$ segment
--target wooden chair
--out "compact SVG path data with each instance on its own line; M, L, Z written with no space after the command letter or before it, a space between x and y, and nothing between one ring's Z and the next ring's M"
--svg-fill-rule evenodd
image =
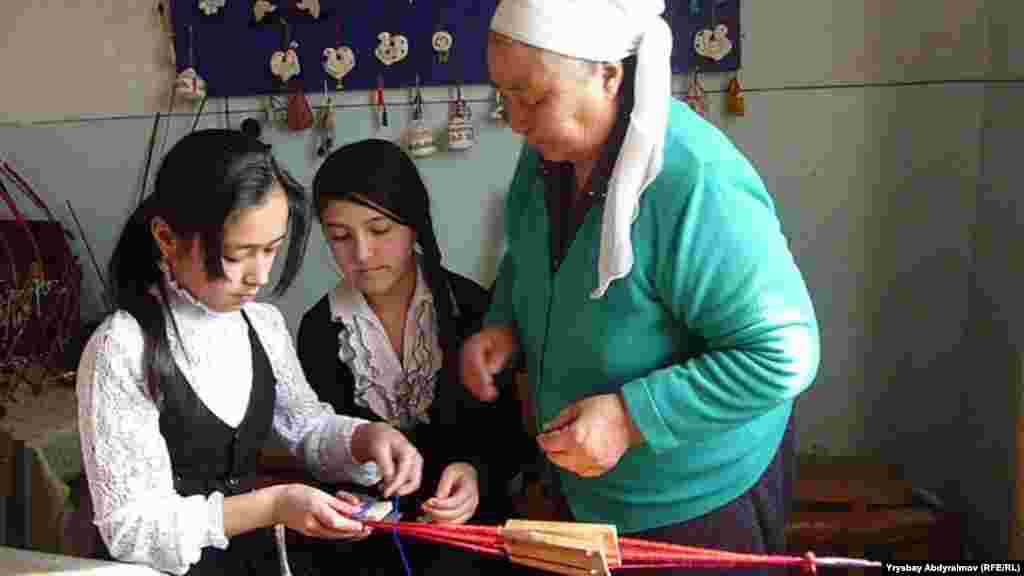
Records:
M799 463L794 488L794 510L786 532L788 546L792 554L799 555L811 550L820 556L833 555L860 557L881 561L918 560L951 561L961 559L961 521L957 515L927 507L916 501L910 484L904 481L896 467L861 459L842 458L838 459L804 459Z

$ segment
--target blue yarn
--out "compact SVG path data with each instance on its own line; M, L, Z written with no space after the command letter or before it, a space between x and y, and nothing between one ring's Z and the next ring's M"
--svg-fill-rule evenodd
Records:
M398 533L397 524L392 531L394 541L399 552L402 561L406 576L412 576L411 569L405 553L404 548ZM395 515L399 515L399 498L395 495L392 500Z

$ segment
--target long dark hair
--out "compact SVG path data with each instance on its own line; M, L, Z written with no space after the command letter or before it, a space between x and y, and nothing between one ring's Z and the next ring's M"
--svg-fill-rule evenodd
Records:
M411 227L423 252L422 265L424 278L432 294L439 328L439 343L444 356L443 369L446 379L454 375L456 352L455 312L451 290L436 237L431 216L429 194L414 163L400 147L391 142L378 139L368 139L341 147L328 156L316 174L312 185L314 202L319 219L330 201L351 201L382 213L399 223Z
M155 399L174 370L167 334L167 318L171 319L174 332L180 338L177 325L169 311L168 296L159 265L161 254L151 231L151 223L156 216L165 221L178 238L200 241L205 255L205 271L211 279L224 278L222 259L224 226L229 217L240 210L260 205L266 201L276 183L285 191L289 209L289 239L284 269L271 295L277 296L286 291L297 275L307 245L310 221L308 201L303 187L275 161L267 145L238 131L211 129L190 133L174 145L164 158L157 174L153 193L136 208L124 227L109 264L109 276L117 308L131 314L142 328L146 343L144 365L150 391ZM152 292L154 286L162 297L157 299Z

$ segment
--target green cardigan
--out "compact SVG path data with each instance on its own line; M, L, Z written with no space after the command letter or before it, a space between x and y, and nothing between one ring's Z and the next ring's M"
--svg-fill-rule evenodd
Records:
M563 491L578 521L615 523L622 532L636 532L690 520L732 501L754 485L778 449L796 396L809 387L819 366L819 331L808 291L783 235L772 200L754 167L721 132L680 102L673 100L666 138L663 171L641 196L638 216L631 229L635 262L629 276L613 282L601 300L589 297L596 285L602 209L590 210L558 270L552 274L549 224L537 152L524 147L509 192L505 211L506 253L502 260L486 325L513 325L523 348L537 422L542 426L571 403L596 394L621 392L646 442L629 450L612 470L599 478L582 478L559 468Z

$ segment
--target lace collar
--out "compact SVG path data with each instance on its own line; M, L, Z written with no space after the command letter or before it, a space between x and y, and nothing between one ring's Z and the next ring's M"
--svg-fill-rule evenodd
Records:
M166 265L161 264L160 268L163 273L163 281L168 297L168 304L175 312L199 319L204 318L221 318L232 317L238 314L238 311L222 312L214 310L200 300L179 283ZM159 292L154 288L154 292L159 296Z
M356 404L372 411L384 420L401 429L407 430L419 423L429 422L428 411L434 399L436 378L443 360L438 338L432 295L423 275L420 263L417 258L417 281L404 330L404 350L394 351L381 322L367 302L363 294L343 280L329 295L331 320L342 325L338 337L338 358L351 369L354 379L354 400Z

